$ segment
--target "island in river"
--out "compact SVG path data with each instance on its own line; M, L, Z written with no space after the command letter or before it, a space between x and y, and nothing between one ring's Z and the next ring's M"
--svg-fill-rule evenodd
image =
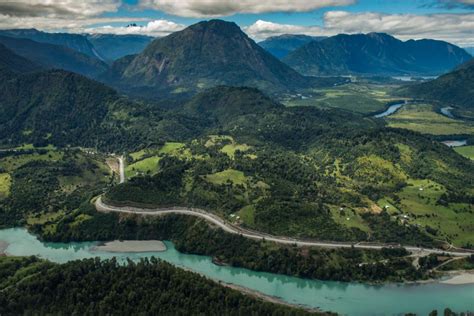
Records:
M92 247L91 251L93 252L102 251L116 253L130 253L153 252L159 252L166 251L166 245L162 241L154 240L130 240L122 241L116 240L109 242L101 243L96 246Z

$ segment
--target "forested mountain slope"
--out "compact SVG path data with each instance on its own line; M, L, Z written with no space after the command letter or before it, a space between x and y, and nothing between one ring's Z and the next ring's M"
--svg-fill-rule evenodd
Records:
M404 42L384 33L371 33L367 34L356 34L352 35L342 34L319 41L312 41L289 54L283 61L304 75L368 74L397 75L409 74L422 75L434 75L446 72L469 60L471 56L461 48L446 42L426 39L422 40L411 40Z
M66 47L52 44L42 43L27 39L0 36L0 43L6 46L18 55L19 55L47 68L63 69L92 77L99 75L107 70L107 65L103 62L95 57L92 57Z
M241 31L239 27L234 23L217 20L212 20L194 24L182 31L176 32L163 38L155 39L143 52L132 58L126 57L126 60L117 60L121 67L113 66L114 72L108 76L109 80L126 86L143 87L151 87L156 90L169 89L179 92L191 90L192 91L223 84L242 86L251 86L271 91L280 90L286 90L297 87L303 87L307 85L307 80L302 76L267 52Z

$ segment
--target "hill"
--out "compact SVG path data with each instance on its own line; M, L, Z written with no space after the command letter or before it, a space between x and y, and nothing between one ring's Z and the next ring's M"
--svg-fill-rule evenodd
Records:
M34 29L9 29L7 30L0 30L0 35L3 36L28 39L38 42L64 46L84 54L90 57L93 57L101 59L101 57L95 50L92 44L88 40L86 36L80 34L62 33L50 33L44 32Z
M422 40L411 40L404 42L384 33L354 34L353 35L341 34L318 42L312 41L289 54L283 61L301 73L307 75L365 74L394 75L435 75L446 72L472 58L465 50L446 42L426 39Z
M455 105L470 111L474 111L474 59L472 59L451 72L441 76L434 80L427 82L402 88L398 92L398 94L411 96L417 98L440 101L449 105Z
M32 62L31 61L16 54L5 46L0 43L0 69L7 69L11 71L20 73L34 71L40 69L40 66Z
M113 90L79 75L59 70L48 71L16 76L4 74L0 86L0 134L12 143L19 143L23 140L28 142L41 143L47 142L59 144L64 143L72 143L79 139L86 141L92 131L100 132L100 124L107 114L109 104L118 98Z
M130 87L149 87L155 90L168 89L178 92L193 91L217 85L252 86L268 91L283 90L299 87L306 86L307 80L295 71L274 57L259 46L251 39L234 23L217 20L211 20L195 24L183 30L162 38L156 39L141 53L133 58L126 57L126 61L120 59L116 62L120 67L113 66L114 71L108 78L113 82Z
M84 54L64 46L42 43L27 39L2 36L0 36L0 43L7 47L17 54L47 68L54 68L67 70L88 76L94 77L106 71L107 69L107 65L99 59Z
M149 36L135 35L126 35L104 34L91 34L87 35L87 39L91 42L98 53L101 56L106 60L110 62L128 55L131 55L139 53L145 49L145 48L154 38Z
M281 59L287 56L291 52L312 41L319 41L324 39L327 37L320 37L304 35L294 34L282 34L284 35L274 36L270 37L258 43L262 47L277 58Z

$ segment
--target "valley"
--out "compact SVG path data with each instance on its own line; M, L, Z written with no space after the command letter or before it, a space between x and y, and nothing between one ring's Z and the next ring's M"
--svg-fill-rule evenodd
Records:
M401 39L386 33L344 34L325 36L282 34L257 42L252 29L233 22L214 19L187 25L152 23L146 30L165 25L174 31L155 37L138 34L145 27L134 23L120 28L120 34L85 32L78 34L22 29L0 30L0 314L117 314L122 313L173 314L331 315L335 313L355 315L416 313L427 314L434 310L470 311L474 262L474 113L472 105L472 56L456 45L439 40Z

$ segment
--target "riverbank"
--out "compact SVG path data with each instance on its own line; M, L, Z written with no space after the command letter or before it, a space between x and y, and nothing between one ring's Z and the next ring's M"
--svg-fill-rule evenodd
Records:
M154 240L133 240L121 241L115 240L117 241L105 242L91 248L91 252L100 252L127 253L153 252L162 252L167 250L166 245L162 241Z
M316 313L320 314L331 313L329 312L324 312L318 308L312 308L304 305L294 304L289 303L280 298L273 296L267 295L255 290L246 287L220 281L214 279L210 279L212 280L220 285L240 292L244 294L260 300L272 303L286 306L295 308L299 308L312 313ZM189 271L196 273L194 271L190 270ZM202 276L206 277L205 275Z
M5 252L8 247L9 244L7 242L0 240L0 256L2 255L6 255L6 252Z
M467 271L463 270L461 271L452 271L448 273L450 277L446 279L440 281L440 283L445 284L455 285L470 284L474 284L474 271Z

